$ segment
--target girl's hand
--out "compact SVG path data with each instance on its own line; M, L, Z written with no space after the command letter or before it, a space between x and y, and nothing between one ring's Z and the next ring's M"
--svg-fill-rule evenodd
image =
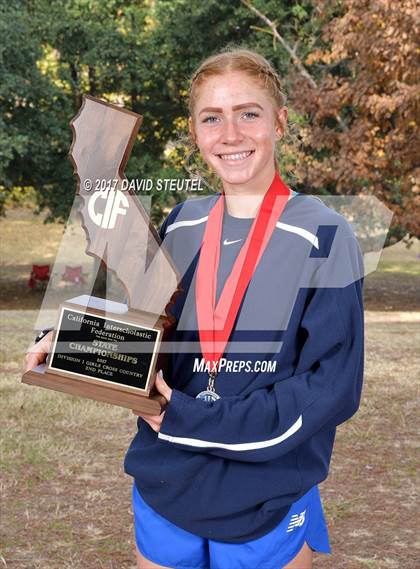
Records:
M172 389L167 385L163 378L161 369L156 376L155 386L158 392L158 393L151 396L150 398L154 400L158 400L164 408L168 404L171 398L172 393ZM154 431L159 432L165 414L165 410L159 415L141 414L133 410L133 413L143 418L151 427Z
M45 361L48 354L51 348L53 335L53 331L50 331L38 342L32 345L28 350L25 359L25 366L24 373L32 369L41 364Z

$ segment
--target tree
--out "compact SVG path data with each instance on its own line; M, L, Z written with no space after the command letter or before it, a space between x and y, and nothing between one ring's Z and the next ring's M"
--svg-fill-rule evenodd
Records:
M127 178L185 177L182 145L176 143L180 131L186 132L188 78L201 60L229 44L256 49L271 61L284 80L284 89L288 94L289 115L297 136L283 139L278 160L289 184L301 192L333 194L374 193L395 211L393 234L401 238L405 233L418 234L418 169L414 160L417 104L413 14L414 0L392 3L388 0L331 0L313 1L243 0L238 3L191 0L72 0L51 3L45 0L12 0L3 6L0 93L0 157L0 195L14 186L34 186L40 208L48 208L51 219L66 219L75 194L75 181L67 155L71 140L69 121L77 113L84 92L120 104L143 115L144 120L127 166ZM165 209L186 196L162 191L154 195L152 218L158 224ZM24 32L26 42L19 40Z
M33 12L30 3L18 0L3 2L1 7L0 32L1 37L0 66L0 208L9 192L14 186L32 186L39 187L52 184L63 176L63 163L67 146L66 128L63 119L68 111L66 98L61 91L41 69L37 63L43 55L41 46L35 30L38 22L38 14Z
M129 178L185 177L182 145L173 145L180 131L186 131L188 79L196 65L204 58L230 43L259 49L264 55L271 56L276 66L286 70L287 57L279 51L272 53L271 38L265 34L248 35L254 18L240 3L225 3L214 0L205 3L195 0L66 0L52 3L45 0L15 1L10 2L3 26L4 58L6 62L6 86L0 104L9 120L5 128L14 133L15 145L5 146L9 157L0 182L6 189L15 186L27 185L35 188L39 206L50 210L50 219L65 219L74 198L75 182L67 155L71 140L69 121L77 113L83 93L87 93L118 103L143 115L144 119L125 172ZM310 0L305 0L291 5L270 0L266 5L277 12L289 36L302 38L311 16ZM161 192L154 196L152 214L153 221L160 222L164 208L186 196ZM22 51L17 29L24 30L27 41ZM26 54L18 66L14 63L20 54ZM0 146L5 138L0 133ZM23 141L32 141L29 148Z
M171 125L170 113L165 111L165 99L160 98L159 121L155 120L155 106L163 80L156 81L153 46L148 40L150 32L146 21L150 8L143 8L139 1L107 0L70 0L52 3L42 0L14 0L3 7L1 52L3 63L0 91L0 106L4 119L0 126L0 150L3 159L0 174L0 186L3 198L15 186L34 186L40 210L46 208L49 212L49 220L66 220L75 195L75 181L68 155L71 142L70 121L78 111L84 94L90 94L112 102L117 102L144 115L149 111L152 115L146 116L128 166L127 174L136 177L146 177L160 173L162 166L162 155ZM21 37L22 32L27 40L22 44Z
M407 235L420 237L420 207L419 169L417 155L419 143L417 126L420 91L418 87L418 50L416 40L418 28L415 23L416 0L402 0L396 3L389 0L345 0L338 2L324 0L317 3L325 25L323 35L324 47L315 50L305 58L305 64L310 68L323 70L316 86L311 85L300 73L294 71L293 107L308 118L307 124L302 127L305 159L300 162L299 174L303 183L331 193L346 194L371 193L388 205L394 212L392 234L397 240ZM338 115L344 123L344 129L337 121Z

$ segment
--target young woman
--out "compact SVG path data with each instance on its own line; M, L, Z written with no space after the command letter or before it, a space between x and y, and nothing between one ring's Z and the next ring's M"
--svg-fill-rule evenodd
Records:
M363 373L363 313L362 296L363 268L357 242L347 221L313 197L295 194L284 184L276 167L275 146L286 130L287 112L279 78L269 62L249 50L228 50L206 59L193 75L190 88L190 134L204 160L222 182L221 194L187 201L173 209L160 229L161 237L183 276L184 293L177 299L172 312L177 321L171 370L165 379L159 373L155 384L167 406L160 416L142 415L138 422L139 430L126 456L125 471L134 477L133 502L139 568L166 567L208 567L221 569L292 568L307 569L312 566L312 551L331 551L317 484L326 478L336 427L358 409ZM263 362L275 364L269 372Z
M165 406L160 416L140 415L138 429L125 458L125 471L133 477L133 505L138 568L311 569L313 551L330 553L328 533L317 484L327 477L336 427L355 413L359 405L363 375L363 268L359 246L347 221L316 198L294 192L282 181L275 158L275 147L287 129L287 111L279 77L266 58L246 49L229 49L206 59L193 74L190 87L190 135L205 162L220 179L223 191L211 196L186 201L173 208L160 229L161 238L182 276L182 289L170 309L176 323L169 336L172 350L168 372L156 376L157 397ZM42 356L31 354L28 368L37 363ZM37 343L38 355L46 350L46 340Z

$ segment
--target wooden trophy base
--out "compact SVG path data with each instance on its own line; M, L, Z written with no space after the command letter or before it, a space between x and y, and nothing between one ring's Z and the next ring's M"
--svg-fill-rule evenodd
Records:
M67 301L62 305L56 329L54 333L52 347L46 363L38 366L23 375L22 382L131 409L136 412L154 415L162 414L162 406L160 402L150 398L154 384L157 362L161 366L165 358L159 356L160 343L163 332L163 318L149 313L129 311L126 305L86 295L82 295ZM127 340L139 347L125 353L124 344ZM142 353L142 340L152 345Z
M98 401L131 409L136 412L154 415L158 415L163 411L160 403L145 396L127 392L112 387L89 383L81 379L74 377L66 377L62 375L56 374L47 369L46 365L42 364L33 369L26 372L22 378L22 382L26 384L38 386Z

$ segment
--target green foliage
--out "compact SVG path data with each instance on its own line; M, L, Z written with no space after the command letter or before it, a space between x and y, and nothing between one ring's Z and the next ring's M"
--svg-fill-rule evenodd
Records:
M3 199L16 186L34 186L40 193L46 184L59 186L68 183L72 173L68 171L66 160L70 138L66 121L70 108L66 95L53 82L51 77L43 73L38 64L44 54L39 36L36 32L39 14L33 11L33 4L16 0L2 5L2 15L0 26L0 34L2 39L0 69L0 106L2 119L0 123L0 186Z
M143 122L126 171L127 177L146 178L184 177L182 144L169 154L164 151L169 142L176 141L181 132L186 133L188 79L201 60L229 44L254 48L269 57L282 74L287 75L289 57L278 45L274 51L271 36L254 28L258 19L242 3L191 0L70 0L48 2L44 0L14 0L4 4L0 30L2 39L1 55L2 63L0 94L0 157L0 208L6 194L14 187L32 186L35 191L39 208L50 211L49 219L66 219L75 195L75 181L67 155L71 140L69 122L79 109L84 92L120 104L143 115ZM280 2L276 1L256 2L257 8L276 20L287 38L293 45L298 39L302 49L310 50L313 9L310 1ZM165 208L185 197L161 191L154 196L152 216L158 223Z
M76 183L68 156L71 140L69 123L80 107L83 94L90 94L111 102L116 102L142 115L143 122L126 169L127 178L182 178L188 176L185 170L185 148L178 137L187 133L187 98L189 77L203 59L229 45L255 49L270 60L283 78L283 87L289 101L294 98L293 88L296 71L290 55L260 18L241 2L221 2L217 0L110 0L1 0L0 35L0 213L13 188L14 200L24 193L15 189L33 187L38 207L49 212L48 220L65 220L74 200ZM278 31L304 64L310 55L326 47L323 31L327 6L332 19L343 12L343 3L322 1L324 16L318 4L310 0L253 0L252 5L275 24ZM296 189L303 191L294 173L297 164L302 162L302 156L286 138L279 150L278 160L288 182ZM187 196L179 193L159 192L153 196L152 219L158 224L166 210ZM315 81L321 80L326 70L339 77L348 76L349 68L345 61L314 62L308 67ZM292 109L289 102L289 120L299 134L304 124L311 126L312 114ZM317 193L336 193L336 188L323 184L314 188ZM310 149L310 156L317 160L317 149ZM306 184L304 191L314 191Z

